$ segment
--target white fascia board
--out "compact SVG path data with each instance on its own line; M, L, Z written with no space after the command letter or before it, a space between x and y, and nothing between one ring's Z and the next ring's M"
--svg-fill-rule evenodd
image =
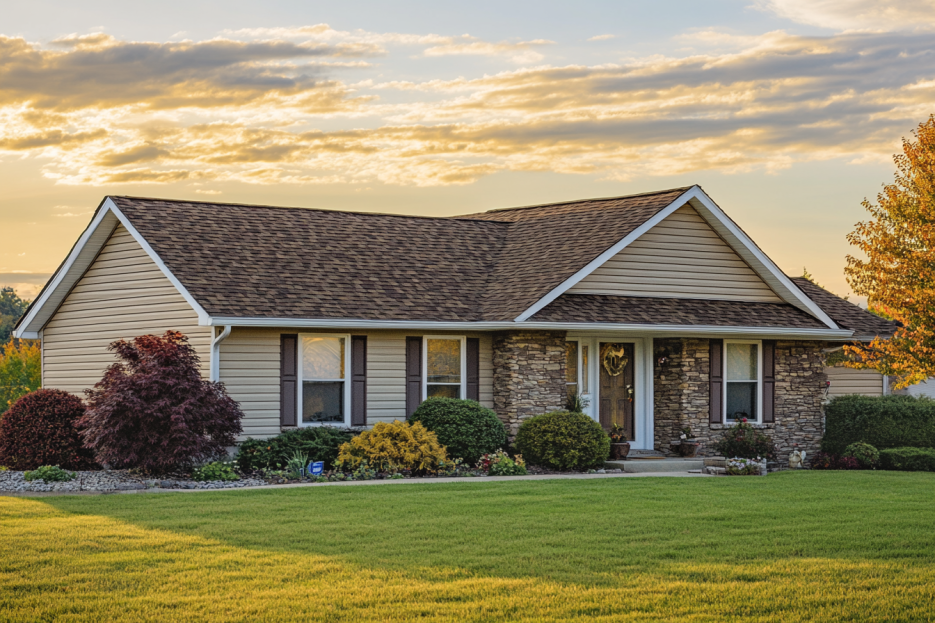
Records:
M707 214L712 219L705 219L751 267L786 302L810 314L823 322L831 329L838 329L836 323L813 301L800 290L758 246L720 208L709 196L696 186L688 192L693 192L692 203L704 218Z
M136 229L129 220L114 203L109 196L105 202L105 207L114 213L117 218L157 266L164 275L175 287L198 315L200 327L210 325L210 316L181 283L165 264L158 254L154 251L147 241Z
M106 243L118 223L123 224L128 231L197 313L199 318L199 325L208 325L210 317L166 266L149 244L117 207L112 200L108 197L74 246L66 260L19 323L13 333L14 337L25 339L37 339L40 331L74 285L83 275ZM76 267L81 271L72 271Z
M108 237L116 223L114 216L110 214L109 210L102 206L77 241L66 259L19 322L13 332L14 337L22 339L38 339L38 333L49 319L42 314L47 311L46 316L51 316L49 309L58 307L64 297L62 289L69 291L77 280L66 282L66 278L72 273L77 264L83 274L106 242L106 238L97 235L99 230Z
M838 329L809 329L782 327L733 327L698 325L662 325L603 323L571 323L496 321L474 322L388 321L343 319L250 318L245 317L213 317L209 320L214 325L261 328L372 329L412 330L417 331L491 331L536 329L547 330L615 332L653 336L670 336L688 335L701 337L727 335L796 338L815 340L846 340L852 337L853 331Z
M517 317L516 321L521 322L525 321L605 263L623 249L682 206L691 199L695 190L701 190L695 185L614 245L609 248L579 271L560 284Z

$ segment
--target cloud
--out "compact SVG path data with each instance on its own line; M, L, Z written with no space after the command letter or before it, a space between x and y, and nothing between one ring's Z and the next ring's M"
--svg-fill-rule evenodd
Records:
M757 0L756 7L799 23L839 30L886 31L896 31L931 30L935 29L935 0Z
M321 72L320 59L306 50L375 49L398 37L357 31L345 34L322 25L291 31L239 31L209 42L180 42L152 52L152 44L124 43L102 34L62 37L55 53L24 43L41 74L49 67L79 66L89 86L74 85L69 107L12 98L0 79L0 120L0 149L44 158L43 174L60 184L189 184L196 193L211 194L205 187L232 181L251 184L400 184L421 186L466 184L499 171L549 171L617 180L715 169L729 173L753 170L775 171L802 162L834 158L860 161L889 159L904 134L929 114L934 96L931 37L923 33L855 33L803 38L778 31L755 37L700 31L684 36L706 53L638 59L624 64L524 67L476 77L440 77L426 81L344 82L335 73L353 76L351 68L329 67L327 76L306 77L297 70L308 62ZM151 79L129 80L126 96L91 95L111 71L128 73L127 51L136 47L158 66L140 71ZM488 44L459 37L399 35L400 40L440 53L483 54ZM179 75L194 92L202 84L197 107L175 87ZM260 67L270 80L253 79ZM87 53L99 63L93 75ZM42 60L45 53L67 57ZM524 45L546 45L537 39Z
M615 38L615 35L611 34L601 34L603 35L598 35L590 37L587 41L592 42L609 40Z

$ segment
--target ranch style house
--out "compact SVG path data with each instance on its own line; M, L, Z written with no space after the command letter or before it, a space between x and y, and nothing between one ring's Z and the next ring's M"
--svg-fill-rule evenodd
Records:
M802 279L787 277L698 185L637 195L530 206L444 218L107 196L88 227L16 327L16 337L42 340L42 385L79 394L96 383L114 357L106 348L114 340L177 330L186 334L202 359L204 377L222 381L244 412L244 437L264 438L292 427L327 425L360 427L407 417L428 396L471 398L494 410L513 436L524 418L563 408L570 392L587 398L585 412L604 426L623 425L634 449L670 452L669 444L687 426L702 443L701 454L711 454L721 430L744 418L772 435L782 460L794 449L816 452L822 433L822 404L829 392L824 355L842 344L892 334L896 326Z

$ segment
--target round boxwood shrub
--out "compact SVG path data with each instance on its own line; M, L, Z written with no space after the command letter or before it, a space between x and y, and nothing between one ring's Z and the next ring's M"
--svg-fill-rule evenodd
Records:
M873 469L878 465L880 458L880 453L875 447L867 443L861 442L855 442L847 446L843 455L845 457L851 457L857 460L862 469Z
M585 414L565 411L555 411L528 419L520 427L515 442L516 449L528 463L545 467L565 471L601 467L609 455L610 447L610 438L598 423Z
M507 442L506 430L496 414L475 401L449 398L427 398L409 418L409 422L419 422L429 430L434 432L442 445L446 446L450 458L459 458L471 465L476 464L483 455L494 452L506 446Z
M96 467L92 452L84 448L74 423L84 414L85 409L81 399L64 391L55 389L40 389L19 398L5 413L0 421L0 465L19 470L31 470L48 465L58 465L65 469L84 470Z

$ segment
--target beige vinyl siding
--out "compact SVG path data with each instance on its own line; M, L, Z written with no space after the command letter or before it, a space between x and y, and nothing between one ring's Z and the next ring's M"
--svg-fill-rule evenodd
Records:
M671 214L570 289L568 293L671 298L685 298L777 302L782 301L769 287L702 218L691 206L686 205Z
M85 274L75 285L43 330L42 348L43 386L79 394L99 381L106 367L115 361L114 355L107 351L107 346L117 339L128 339L147 334L161 334L170 329L186 333L201 359L203 375L207 376L210 353L211 328L198 326L198 315L125 228L121 224L115 230Z
M243 423L243 437L265 438L280 433L279 414L279 363L280 334L285 333L317 333L313 330L259 329L234 328L231 334L220 346L220 380L225 383L228 393L239 402L245 415ZM405 337L419 332L375 331L355 331L354 335L367 335L367 416L368 426L380 421L405 420ZM480 402L488 407L493 408L492 338L489 334L466 334L480 339ZM327 328L319 333L337 334L342 332Z
M868 396L884 396L884 387L885 377L875 370L861 369L853 369L840 366L824 368L828 379L831 383L829 390L829 397L857 394Z

